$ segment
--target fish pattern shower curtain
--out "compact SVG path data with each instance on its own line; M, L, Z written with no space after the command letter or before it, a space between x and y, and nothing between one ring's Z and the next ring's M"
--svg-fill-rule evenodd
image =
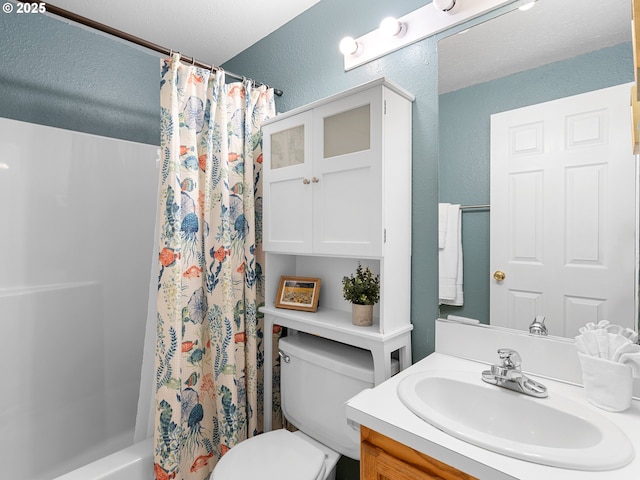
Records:
M261 123L275 114L273 90L263 86L254 89L250 81L226 84L223 70L213 72L181 63L177 54L161 63L161 154L159 226L159 257L154 458L155 479L207 479L216 462L230 447L262 430L262 417L257 395L262 392L263 334L257 310L263 298L263 278L261 266Z

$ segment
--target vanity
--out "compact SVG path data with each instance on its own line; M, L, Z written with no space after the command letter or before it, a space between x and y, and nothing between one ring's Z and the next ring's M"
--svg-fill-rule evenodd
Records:
M436 352L373 389L365 390L347 403L347 418L361 427L361 479L491 479L560 479L564 480L603 479L607 480L640 478L640 458L636 450L640 447L640 418L639 383L636 378L631 409L620 413L609 413L588 403L581 385L581 371L573 342L560 338L537 337L524 333L494 327L462 324L439 319L436 323ZM496 350L502 347L512 348L521 353L524 373L547 387L549 398L532 398L513 392L506 393L515 402L541 402L546 406L556 406L561 411L575 405L575 410L591 415L590 419L613 427L613 431L622 431L631 446L632 460L621 468L602 471L579 470L546 465L491 451L455 437L423 420L407 408L398 396L398 385L415 375L464 376L477 379L477 388L501 388L482 383L481 373L497 361ZM598 453L605 458L623 449L614 443L598 445ZM482 402L479 395L464 399L454 395L450 403L468 403L472 411ZM575 427L567 428L567 441L579 442L586 436L581 433L572 435ZM516 408L507 408L504 414L514 416L514 424L526 424L525 419L518 420ZM523 403L522 413L530 407ZM478 409L478 416L482 415L482 410Z

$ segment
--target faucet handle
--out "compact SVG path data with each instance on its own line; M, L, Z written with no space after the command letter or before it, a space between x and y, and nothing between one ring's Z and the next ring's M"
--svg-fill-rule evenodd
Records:
M521 358L517 351L510 349L506 348L502 348L497 351L499 357L502 361L502 366L506 368L520 370L521 366Z
M541 315L537 315L534 320L529 326L529 333L535 335L548 336L548 331L547 327L545 324L545 316Z

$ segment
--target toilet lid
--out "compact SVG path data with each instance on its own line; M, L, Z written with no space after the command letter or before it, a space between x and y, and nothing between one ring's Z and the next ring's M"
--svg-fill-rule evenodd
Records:
M209 480L249 480L260 479L269 480L273 479L282 480L315 480L320 478L325 468L324 462L325 454L321 450L298 436L286 430L281 429L265 433L249 439L240 443L231 449L219 460Z

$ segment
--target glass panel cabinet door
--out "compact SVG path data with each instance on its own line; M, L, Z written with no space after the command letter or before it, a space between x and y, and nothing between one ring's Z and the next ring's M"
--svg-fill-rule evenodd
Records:
M304 124L271 134L271 168L276 169L290 166L303 164L305 159L305 144L304 140L305 128Z
M357 108L333 115L324 118L324 158L329 158L337 156L371 149L370 148L370 113L371 109L369 103Z
M343 98L314 109L314 160L312 183L314 187L313 207L314 223L313 248L316 253L327 254L381 256L383 235L382 218L382 126L383 120L381 91L372 89Z
M312 226L312 186L311 182L312 172L312 111L307 111L263 126L264 169L263 174L263 247L265 251L298 253L311 251Z

